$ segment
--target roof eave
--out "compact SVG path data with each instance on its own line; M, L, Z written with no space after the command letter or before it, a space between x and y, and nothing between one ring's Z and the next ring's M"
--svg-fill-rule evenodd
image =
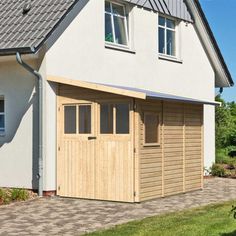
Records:
M10 56L14 55L18 52L22 54L35 54L36 51L35 51L33 47L21 47L19 48L9 48L1 49L0 52L0 56Z
M186 2L193 15L196 29L208 53L208 55L214 68L216 75L216 86L219 87L230 87L234 85L234 82L220 50L213 33L206 18L206 17L198 0L186 0Z

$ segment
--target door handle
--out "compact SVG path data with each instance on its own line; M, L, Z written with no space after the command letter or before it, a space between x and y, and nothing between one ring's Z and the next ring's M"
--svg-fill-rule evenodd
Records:
M96 140L97 138L98 137L91 136L87 138L89 139L87 140Z

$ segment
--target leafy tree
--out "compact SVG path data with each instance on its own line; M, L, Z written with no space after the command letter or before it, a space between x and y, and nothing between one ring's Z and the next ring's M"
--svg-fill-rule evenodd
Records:
M226 148L230 146L236 146L236 104L235 102L227 103L219 96L217 96L215 100L221 102L221 106L216 107L216 118L215 116L216 122L216 148L218 149L222 148Z

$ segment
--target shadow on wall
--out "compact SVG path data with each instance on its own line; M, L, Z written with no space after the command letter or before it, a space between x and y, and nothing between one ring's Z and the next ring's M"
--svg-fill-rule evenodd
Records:
M9 65L4 71L0 70L0 95L4 95L5 105L5 112L6 134L4 137L0 137L0 149L5 149L7 157L12 160L17 160L13 164L17 165L17 161L29 161L33 156L32 165L32 185L33 189L38 189L38 183L37 177L38 169L38 105L37 80L22 69L15 66ZM19 155L19 154L29 153L32 152L32 157L28 154L28 156ZM3 164L6 159L5 154L3 157ZM32 122L32 125L31 125L27 122ZM5 72L5 70L9 70L9 72ZM11 144L9 148L7 144Z

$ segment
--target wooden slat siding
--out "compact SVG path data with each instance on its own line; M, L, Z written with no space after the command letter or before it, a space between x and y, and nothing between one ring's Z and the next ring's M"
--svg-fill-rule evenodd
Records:
M164 101L162 106L159 102L151 104L150 102L140 102L141 116L144 111L161 111L163 116L160 137L161 138L159 147L146 147L142 145L144 137L143 133L144 129L143 119L140 122L140 198L141 201L175 194L193 190L200 189L201 178L202 174L201 167L202 148L201 144L202 140L202 106L200 105L184 104Z
M164 152L164 196L183 192L183 170L184 166L183 159L183 141L184 131L183 133L184 120L183 105L180 103L164 102L164 121L165 129L164 138L165 136L164 143L165 147ZM169 138L170 135L168 131L168 127L177 126L181 128L175 133L175 138ZM173 148L176 150L177 147L179 152L173 152ZM167 155L171 153L171 154L175 153L175 156Z
M139 101L140 120L139 124L140 142L140 201L148 200L162 196L162 152L161 145L157 146L144 146L144 126L143 122L144 122L143 118L144 112L154 112L162 114L162 101L152 102L143 102ZM160 143L162 143L162 129L160 129ZM160 125L162 122L162 118L160 115Z
M189 191L199 189L202 187L202 149L203 151L202 144L202 124L203 110L203 106L199 105L192 106L190 105L185 105L185 120L186 132L185 130L186 138L186 143L185 147L186 151L185 153L186 157L185 170L185 183L186 191Z

